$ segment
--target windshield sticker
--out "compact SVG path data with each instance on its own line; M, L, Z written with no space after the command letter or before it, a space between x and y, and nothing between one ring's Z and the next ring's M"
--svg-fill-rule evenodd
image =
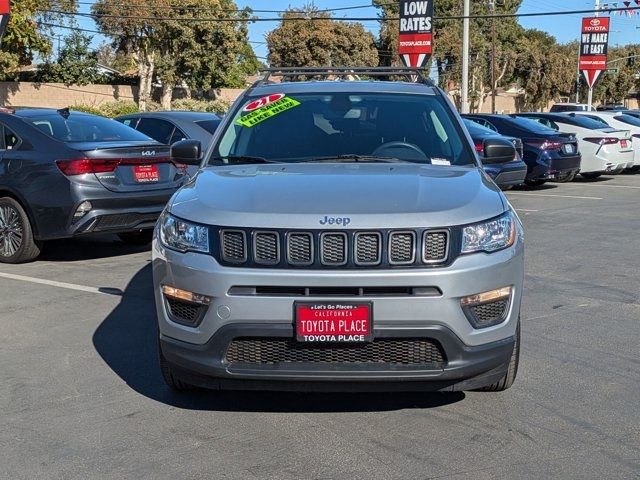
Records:
M294 99L284 96L283 95L280 99L266 104L266 105L256 108L240 118L236 122L236 124L250 128L272 117L290 109L300 105L300 102Z
M243 108L243 112L251 112L272 103L277 101L285 97L285 93L277 93L279 94L274 94L267 96L261 98L250 102Z
M449 160L441 158L431 158L431 164L434 165L444 165L448 166L452 164L451 163Z

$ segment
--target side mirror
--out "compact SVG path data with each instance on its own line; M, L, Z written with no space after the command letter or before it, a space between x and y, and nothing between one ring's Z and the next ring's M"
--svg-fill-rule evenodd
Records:
M490 139L486 139L483 144L484 148L484 155L481 159L483 164L489 164L506 163L512 161L516 155L516 151L514 146L510 141L499 138L492 138Z
M199 166L201 161L201 143L196 140L182 140L175 143L171 146L171 158L177 163L188 165Z

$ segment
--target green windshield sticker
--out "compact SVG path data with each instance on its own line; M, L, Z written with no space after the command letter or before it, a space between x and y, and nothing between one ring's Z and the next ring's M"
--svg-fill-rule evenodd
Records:
M272 117L290 109L300 105L300 102L288 97L284 97L279 100L252 111L246 115L243 116L236 121L236 124L250 128Z

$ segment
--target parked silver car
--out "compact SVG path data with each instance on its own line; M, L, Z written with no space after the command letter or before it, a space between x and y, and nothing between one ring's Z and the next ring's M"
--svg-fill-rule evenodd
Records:
M161 371L168 385L179 390L195 387L258 389L505 390L516 378L520 345L520 310L524 266L523 227L504 195L482 168L472 142L452 104L443 92L412 70L344 70L345 75L416 75L420 81L294 81L297 76L339 75L340 71L304 70L277 71L286 78L281 84L262 80L243 94L222 122L200 172L172 198L157 224L153 246L153 276L158 320ZM514 158L514 145L503 139L486 139L483 163L502 162ZM193 164L200 155L198 143L186 139L172 148L176 161Z

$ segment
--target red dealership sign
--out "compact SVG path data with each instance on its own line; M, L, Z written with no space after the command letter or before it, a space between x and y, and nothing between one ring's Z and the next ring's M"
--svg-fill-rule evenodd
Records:
M0 0L0 45L4 34L9 20L10 6L10 0Z
M579 68L583 73L587 81L588 86L592 88L602 71L607 69L607 61L608 39L610 24L610 18L606 17L591 17L582 19L581 40L579 63Z
M419 68L423 66L431 56L433 50L432 41L433 0L424 0L418 1L404 0L400 0L399 5L400 13L399 36L399 54L404 64L408 67L415 67Z

